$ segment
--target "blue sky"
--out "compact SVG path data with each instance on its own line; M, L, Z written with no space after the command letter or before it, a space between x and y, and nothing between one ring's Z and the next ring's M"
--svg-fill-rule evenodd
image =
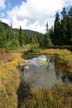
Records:
M67 12L72 5L72 0L0 0L0 20L1 20L6 23L10 25L12 24L13 28L19 28L20 25L23 29L28 29L37 31L41 32L45 32L45 27L47 21L49 23L49 27L50 27L54 24L55 14L57 11L61 12L64 6L65 8L66 6Z
M26 2L26 0L4 0L5 2L5 8L2 8L1 6L0 10L0 14L1 12L0 17L8 17L6 15L7 11L11 10L12 9L16 6L22 5L21 4L23 1Z

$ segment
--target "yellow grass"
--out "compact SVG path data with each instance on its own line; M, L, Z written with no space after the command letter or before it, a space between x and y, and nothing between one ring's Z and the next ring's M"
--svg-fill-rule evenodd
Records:
M4 60L1 64L0 62L0 96L1 94L0 101L0 108L17 108L17 94L16 96L17 89L19 85L19 80L20 82L19 77L19 73L17 67L20 63L24 61L24 59L22 57L23 52L31 48L30 47L29 44L26 48L22 48L17 51L12 52L12 50L9 54L8 52L8 57L10 54L11 60L11 61L4 62ZM41 49L40 54L56 54L60 55L59 57L64 60L67 61L67 65L70 71L72 71L72 53L69 51L65 49L66 50L54 49L45 49L47 50L42 50Z
M21 57L22 54L20 53L10 53L11 57L12 55L13 60L9 62L5 63L2 63L0 66L0 92L1 96L0 99L1 97L0 104L0 108L17 108L17 94L16 96L17 89L19 85L19 74L17 68L18 64L20 64L23 60Z
M40 54L70 54L72 53L68 50L66 49L60 50L62 49L45 49L47 50L42 50L41 49Z

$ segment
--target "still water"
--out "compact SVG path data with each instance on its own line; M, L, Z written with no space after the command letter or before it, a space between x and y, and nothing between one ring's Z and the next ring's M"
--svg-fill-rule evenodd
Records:
M56 85L60 85L64 84L71 83L71 82L66 72L65 73L63 68L62 70L62 67L58 65L56 58L54 55L47 55L49 56L43 55L38 56L36 57L25 61L26 65L21 73L21 79L25 81L25 82L30 84L31 87L36 88L44 88L48 89L46 88L51 88Z

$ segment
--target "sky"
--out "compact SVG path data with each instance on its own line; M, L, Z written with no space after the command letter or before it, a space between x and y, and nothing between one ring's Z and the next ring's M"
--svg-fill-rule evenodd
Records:
M57 11L60 12L62 11L63 7L66 7L67 11L72 5L72 0L0 0L0 20L8 24L9 25L13 24L12 25L12 27L15 28L19 28L21 25L22 29L27 29L36 31L44 33L46 28L45 27L45 26L48 21L49 27L49 28L54 25L55 15Z

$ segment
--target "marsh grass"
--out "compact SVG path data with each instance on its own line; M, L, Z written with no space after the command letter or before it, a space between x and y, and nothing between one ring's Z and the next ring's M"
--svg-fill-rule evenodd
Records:
M30 95L31 96L27 98L21 101L23 102L20 103L20 107L27 108L72 108L72 85L65 85L61 86L56 86L52 89L51 90L45 89L32 89Z
M2 56L0 60L0 108L17 108L18 101L17 100L17 94L16 94L19 87L20 80L20 76L18 72L17 66L24 61L24 58L22 58L22 54L26 51L30 50L30 48L33 48L29 45L25 48L23 48L19 50L18 48L18 50L13 52L14 51L7 52L7 54L3 55ZM29 98L24 99L20 104L24 107L22 108L72 108L72 83L71 85L67 85L59 86L54 87L52 90L44 90L32 89L30 94L31 95L27 97ZM67 68L70 72L71 74L72 70L72 54L71 52L67 50L52 49L48 49L46 50L40 50L39 53L42 54L56 54L60 60L60 63L65 63L65 64Z
M10 55L10 57L11 61L2 62L0 65L0 108L17 108L17 97L16 93L19 83L19 74L17 68L18 64L22 62L21 54L19 53L10 53L9 55L9 52L7 56L4 57L6 57Z

